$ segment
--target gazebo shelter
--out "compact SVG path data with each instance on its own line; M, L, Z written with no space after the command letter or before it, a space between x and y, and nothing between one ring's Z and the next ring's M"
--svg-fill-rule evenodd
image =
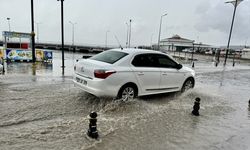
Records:
M211 48L211 46L209 45L204 44L200 43L195 43L195 40L191 40L189 39L183 38L176 34L176 35L173 36L169 38L162 39L160 42L160 50L163 51L182 51L184 49L192 49L199 50L203 49L203 50Z

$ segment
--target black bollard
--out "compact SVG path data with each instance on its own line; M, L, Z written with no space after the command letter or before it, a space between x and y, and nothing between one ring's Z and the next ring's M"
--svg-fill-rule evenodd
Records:
M2 56L1 61L1 63L3 67L2 70L3 75L5 72L4 60Z
M218 66L218 62L216 62L215 64L216 68Z
M89 122L89 126L88 133L87 133L89 137L96 139L97 139L99 135L98 134L96 121L97 123L97 121L96 117L97 119L97 113L95 112L91 112L89 116L90 117Z
M5 73L5 67L3 63L3 73Z
M194 60L192 63L192 68L194 68Z
M193 108L192 114L196 116L199 116L200 103L200 99L198 96L195 100Z

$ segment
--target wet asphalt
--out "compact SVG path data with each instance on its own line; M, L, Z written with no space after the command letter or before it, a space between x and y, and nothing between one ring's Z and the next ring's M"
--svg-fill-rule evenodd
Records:
M64 75L62 76L60 54L55 52L54 57L53 64L44 64L38 63L34 66L30 63L12 63L8 64L6 74L0 76L0 149L6 150L13 149L26 149L95 149L99 150L108 149L132 149L155 149L159 150L172 149L180 150L185 149L191 150L195 149L202 150L236 150L234 149L246 150L250 149L249 143L250 137L250 109L247 102L250 98L250 63L243 61L237 61L236 66L232 68L230 60L225 68L221 65L215 67L211 60L206 58L196 61L194 69L197 73L196 78L196 84L195 88L182 94L178 93L172 93L157 95L140 97L132 101L125 102L115 101L111 98L98 98L90 94L84 92L73 85L72 80L73 67L75 60L81 58L81 54L66 53L66 66ZM98 140L89 138L86 134L89 125L88 116L91 111L96 111L98 114L97 126L100 137ZM201 98L200 107L200 116L193 116L191 113L196 96ZM181 61L187 66L191 66L191 62Z

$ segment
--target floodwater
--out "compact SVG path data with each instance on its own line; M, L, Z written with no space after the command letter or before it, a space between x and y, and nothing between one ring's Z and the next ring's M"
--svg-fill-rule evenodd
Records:
M190 150L236 150L249 150L250 132L250 109L247 102L250 98L250 64L245 62L236 63L235 67L231 67L230 61L226 67L221 66L215 67L211 61L196 61L194 69L197 71L196 81L196 85L194 89L182 94L174 93L141 97L134 100L126 102L114 101L110 98L100 99L82 91L72 85L72 76L74 60L82 57L81 54L66 53L65 58L66 69L63 77L61 69L60 53L55 52L54 57L53 64L38 64L32 67L32 63L14 63L8 64L8 69L5 75L0 75L0 149L6 150L13 149L78 149L101 150L105 149L152 150L164 150L168 149L181 150L185 149ZM100 137L98 140L90 139L86 134L88 127L88 116L91 111L96 111L98 115L97 125ZM195 97L201 97L200 117L191 115L193 105ZM190 63L186 63L187 66L191 66Z

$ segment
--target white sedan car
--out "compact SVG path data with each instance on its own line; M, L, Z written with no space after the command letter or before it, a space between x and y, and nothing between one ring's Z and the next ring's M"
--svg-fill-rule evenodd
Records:
M98 54L87 59L80 60L75 64L74 69L74 76L73 83L85 91L99 97L105 96L109 96L124 100L132 99L138 96L171 92L180 91L184 91L188 89L193 88L195 83L195 72L191 69L183 66L177 62L170 56L164 53L158 51L138 49L111 49Z

